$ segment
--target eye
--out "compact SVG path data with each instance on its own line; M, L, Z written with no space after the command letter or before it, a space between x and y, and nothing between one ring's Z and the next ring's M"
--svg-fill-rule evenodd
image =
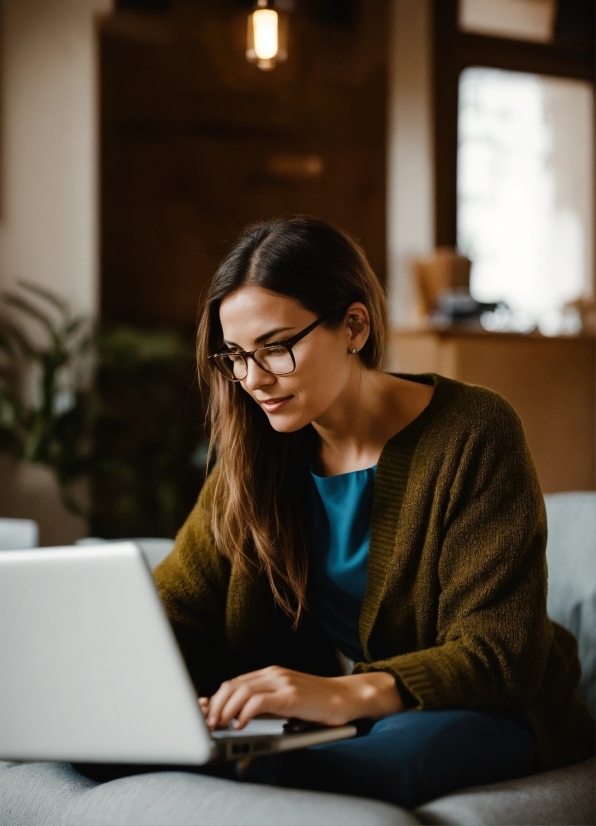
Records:
M286 347L282 345L271 345L264 348L266 351L266 356L269 358L280 358L286 356L288 352Z

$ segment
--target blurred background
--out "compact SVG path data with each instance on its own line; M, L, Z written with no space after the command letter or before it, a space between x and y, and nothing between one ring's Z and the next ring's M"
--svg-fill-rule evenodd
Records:
M218 263L246 223L274 216L306 212L334 222L358 238L388 293L393 333L386 368L404 372L430 371L495 388L512 402L522 419L545 492L595 489L594 249L594 0L212 0L2 0L0 33L0 517L36 520L41 544L63 544L85 537L174 537L203 482L206 450L200 401L194 380L193 349L197 304Z

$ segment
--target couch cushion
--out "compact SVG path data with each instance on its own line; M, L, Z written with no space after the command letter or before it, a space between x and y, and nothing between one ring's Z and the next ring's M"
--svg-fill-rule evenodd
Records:
M64 814L77 796L94 787L95 783L76 772L69 764L59 763L14 763L2 761L0 765L0 826L55 826L65 823Z
M547 562L549 571L548 584L548 610L549 616L572 632L577 639L582 671L579 693L595 714L596 663L596 492L578 492L553 494L545 496L548 524Z
M37 547L39 536L39 530L36 522L28 519L15 519L2 517L0 520L0 549L27 549Z
M344 826L397 826L421 823L413 814L391 804L360 798L315 792L291 790L239 782L181 772L161 772L128 777L101 784L88 780L64 763L0 764L0 826L141 826L267 826L321 826L340 823Z
M448 795L423 805L414 811L423 824L456 824L460 826L489 826L493 824L523 826L590 826L595 823L595 759L590 760L561 769L491 785L472 788Z
M152 570L162 561L167 557L174 547L174 540L165 538L138 538L109 540L93 537L87 537L76 541L75 545L85 546L103 544L109 545L118 543L124 541L131 541L139 546Z

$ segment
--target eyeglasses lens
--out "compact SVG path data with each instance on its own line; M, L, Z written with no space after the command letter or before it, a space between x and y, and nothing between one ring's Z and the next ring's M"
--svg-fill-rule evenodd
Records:
M217 357L217 365L224 376L230 380L243 380L247 374L247 368L245 358L241 355L233 353Z
M294 363L290 351L284 346L272 347L263 348L255 352L255 359L262 368L275 375L282 375L290 373L294 370Z
M254 352L254 359L261 368L272 374L283 375L291 373L295 368L294 362L290 350L284 346L262 348ZM234 381L241 381L245 379L248 372L246 359L243 355L234 353L227 353L218 355L215 362L222 374L228 379Z

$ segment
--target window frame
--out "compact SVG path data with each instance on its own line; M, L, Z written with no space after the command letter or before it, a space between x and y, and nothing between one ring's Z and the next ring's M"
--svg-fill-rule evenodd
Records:
M433 0L434 113L434 151L435 245L457 247L457 171L459 83L461 71L472 66L501 69L589 81L594 85L596 80L595 52L593 42L590 48L575 48L555 43L548 44L477 34L461 31L458 25L458 0Z

